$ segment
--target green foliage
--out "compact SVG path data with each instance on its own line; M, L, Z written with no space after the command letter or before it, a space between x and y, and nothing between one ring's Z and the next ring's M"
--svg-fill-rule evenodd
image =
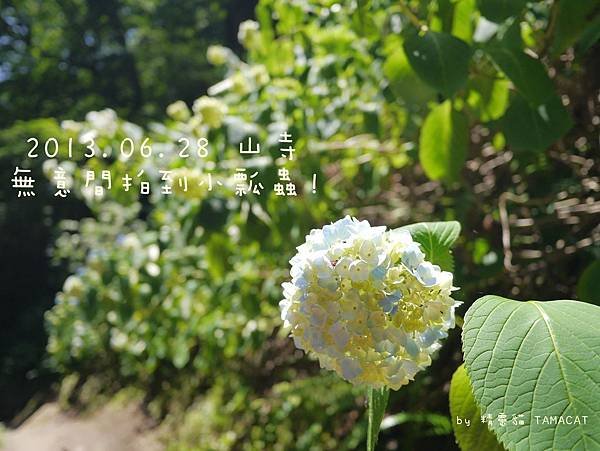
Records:
M526 0L478 0L478 4L481 14L491 21L496 22L501 22L510 17L519 15L526 5Z
M486 296L476 301L466 314L463 330L463 346L465 365L472 384L475 398L483 413L495 417L502 412L509 416L522 414L525 424L513 426L509 423L504 427L495 422L490 425L502 443L510 449L529 449L533 447L546 447L556 449L595 449L600 439L600 430L589 421L600 414L600 394L597 389L600 379L600 357L594 350L600 348L600 338L595 327L600 319L600 307L569 300L540 302L536 301L521 302L494 296ZM541 419L545 416L564 418L551 427ZM584 425L584 416L589 422Z
M220 239L220 234L214 234L206 245L197 217L199 205L179 203L175 210L179 212L183 228L166 228L170 218L151 218L144 222L139 221L127 222L137 213L135 208L124 210L116 204L107 205L100 217L100 222L85 221L76 229L68 229L59 239L60 250L55 257L70 256L73 261L79 253L87 264L66 280L63 290L57 297L57 306L46 315L51 332L48 348L56 365L65 370L75 361L87 367L97 368L102 361L115 363L122 377L133 377L142 383L150 383L161 368L185 369L204 374L219 362L214 353L220 352L226 358L249 353L262 343L261 334L274 329L274 308L246 302L247 291L259 278L246 262L261 263L260 247L252 244L235 253L226 246L219 246L220 258L228 257L227 273L214 279L210 277L205 262L210 261L212 243ZM263 279L265 295L276 296L275 274ZM253 328L244 327L252 320Z
M415 71L422 79L444 95L450 97L467 82L468 68L471 52L469 46L463 41L449 34L429 31L422 35L415 33L409 33L404 44L404 48L408 58Z
M82 123L67 124L76 136L94 130L100 154L106 152L111 158L78 159L79 169L112 170L113 181L144 168L154 188L161 184L158 168L175 171L197 184L208 171L225 186L211 193L200 187L184 193L174 187L172 196L162 196L157 188L148 199L140 199L136 189L126 192L117 184L100 200L84 192L81 173L75 174L73 190L91 210L94 217L79 222L65 221L53 255L56 261L68 262L71 272L47 317L50 361L59 372L106 372L118 381L143 388L167 405L155 407L159 413L183 395L214 386L221 380L239 396L245 386L247 399L265 399L263 393L281 387L282 381L298 378L298 383L313 384L314 365L278 345L280 284L288 275L288 261L301 237L312 227L338 218L349 207L338 200L356 196L355 213L362 200L378 193L372 187L389 185L389 167L403 164L396 154L377 152L381 145L397 147L402 128L399 108L386 104L379 89L384 75L370 70L375 57L361 45L352 51L353 64L348 67L350 55L330 53L342 35L350 36L350 46L355 34L348 16L315 20L304 14L294 14L280 2L271 7L282 8L278 30L301 28L314 39L304 49L312 64L295 59L283 71L280 59L269 59L303 43L300 34L270 41L264 38L272 25L269 13L259 32L247 25L245 39L252 62L244 65L232 58L227 61L227 79L212 87L210 120L198 101L190 112L184 104L169 109L171 119L143 130L104 111L108 123L99 128L92 117ZM302 442L301 450L322 442L325 449L353 449L366 439L366 427L350 434L345 420L340 436L325 419L323 405L302 411L294 421L291 417L265 418L263 409L282 410L280 391L275 391L274 398L261 402L252 416L246 413L247 404L240 404L227 420L239 436L234 443L252 443L250 450L278 443L286 447ZM277 180L280 130L291 130L298 156L288 166L301 199L276 197L271 188ZM228 168L256 167L267 190L260 196L236 197ZM153 154L145 159L137 153L124 164L117 157L122 138L132 136L136 150L148 135ZM209 155L203 160L191 149L189 159L180 158L177 140L183 136L193 142L203 135L210 140ZM366 147L342 149L338 154L321 150L358 130L369 130ZM250 136L263 144L261 158L242 160L237 144ZM226 435L217 414L207 424L205 449L212 447L208 437ZM328 185L326 173L343 160L340 183ZM305 389L296 402L309 407L317 391ZM340 419L348 416L356 407L338 402ZM311 173L317 173L319 196L310 193ZM366 152L373 157L367 164L354 165L354 159ZM325 29L336 21L340 22L333 41ZM344 83L333 82L342 74ZM350 388L342 380L336 386ZM297 73L305 74L300 84Z
M535 107L542 105L550 98L554 95L555 89L552 82L548 76L545 68L541 62L527 55L518 48L497 43L493 43L485 47L485 51L499 68L512 82L521 95Z
M516 95L506 113L501 120L507 142L514 150L527 150L532 151L543 150L553 143L572 127L572 121L568 113L563 106L559 98L553 97L543 104L533 108L523 97Z
M490 430L486 424L481 422L481 413L474 398L470 381L463 364L455 372L451 381L449 397L450 409L450 413L453 420L452 424L454 429L456 440L462 451L474 451L478 450L495 451L500 451L504 449L498 442L495 436ZM468 420L470 422L468 425L464 422ZM459 424L457 419L460 419L461 423Z
M452 432L452 426L450 418L448 416L436 413L431 413L427 412L423 413L403 412L391 415L385 417L381 424L381 432L399 425L405 425L410 426L411 430L417 435L427 436L434 435L432 436L440 435L438 436L450 435Z
M453 181L457 180L465 161L468 149L468 125L467 120L463 114L454 110L451 101L447 100L431 110L422 127L419 142L419 158L426 174L433 180L444 180Z
M0 60L3 64L0 74L0 127L11 124L15 121L50 116L73 119L83 117L87 111L110 106L132 119L161 118L165 105L179 98L191 101L221 77L221 70L210 65L206 56L208 46L216 42L231 46L237 46L236 36L228 28L251 16L256 1L168 0L150 0L142 3L128 0L107 0L100 2L77 0L66 2L51 0L42 2L6 0L0 6Z
M426 256L426 259L440 266L443 270L452 271L454 267L454 263L451 249L459 236L461 227L457 221L448 221L444 222L430 222L413 224L403 227L409 231L414 240L420 244Z
M387 57L383 66L383 72L385 76L389 81L391 89L397 98L406 104L411 106L422 105L434 98L435 91L420 79L414 71L411 66L405 52L398 39L394 36L387 45L392 49Z
M497 79L484 76L475 76L470 81L469 86L470 90L467 98L467 102L470 108L480 118L482 122L488 122L502 117L506 111L509 101L510 84L507 79L499 78Z
M165 426L179 431L167 449L171 451L248 450L269 449L280 451L291 449L305 451L314 450L317 443L322 450L354 450L364 440L366 429L356 422L358 410L362 410L362 398L357 395L359 391L330 374L279 382L267 393L257 395L253 388L234 378L230 379L234 386L221 378L187 410L182 423L178 417L167 418Z
M583 0L573 0L565 2L557 2L554 6L557 10L556 14L555 31L554 29L555 37L551 46L552 54L558 55L576 42L577 39L591 29L595 25L597 28L600 10L599 6L594 2ZM596 18L595 22L591 19Z
M588 18L587 22L583 29L582 33L576 41L575 46L578 51L586 52L593 48L593 47L600 39L600 14L597 9L592 17L590 14L591 18Z
M471 43L474 29L475 16L474 14L476 10L476 0L461 0L456 2L454 6L453 12L452 35L468 43Z
M600 306L600 261L596 260L589 265L584 271L578 281L577 286L577 296L579 300L592 303Z

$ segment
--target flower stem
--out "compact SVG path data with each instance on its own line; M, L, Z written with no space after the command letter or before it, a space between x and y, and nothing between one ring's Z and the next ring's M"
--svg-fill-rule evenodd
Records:
M367 445L367 451L374 451L377 440L380 427L388 401L389 395L389 389L385 388L380 389L376 389L372 387L367 388L368 418Z
M408 5L403 1L400 1L399 3L401 11L416 28L420 30L421 29L425 26L419 19L412 11Z

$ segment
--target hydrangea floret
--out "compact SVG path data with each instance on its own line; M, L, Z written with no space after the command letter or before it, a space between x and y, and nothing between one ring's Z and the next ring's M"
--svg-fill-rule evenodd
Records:
M297 347L316 356L322 367L334 371L350 382L373 387L397 389L413 380L416 373L431 364L431 354L441 347L440 341L455 324L454 310L460 303L452 299L453 275L428 261L420 246L405 229L387 230L385 226L373 227L368 222L346 217L320 229L312 230L291 261L291 281L283 284L284 298L280 303L283 326L288 327Z
M202 121L210 127L212 128L216 128L220 127L227 112L227 105L215 97L203 96L194 101L192 109L195 113L201 115Z

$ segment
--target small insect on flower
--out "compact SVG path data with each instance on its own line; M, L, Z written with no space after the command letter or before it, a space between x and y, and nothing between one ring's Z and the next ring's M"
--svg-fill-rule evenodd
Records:
M291 261L291 281L283 284L284 299L280 303L281 317L292 336L297 347L317 356L322 367L333 370L351 383L397 389L411 381L417 372L430 365L432 353L441 347L440 341L454 325L454 310L460 303L451 298L453 278L452 274L425 260L425 255L407 230L386 230L386 226L372 227L368 222L347 216L321 229L312 230Z

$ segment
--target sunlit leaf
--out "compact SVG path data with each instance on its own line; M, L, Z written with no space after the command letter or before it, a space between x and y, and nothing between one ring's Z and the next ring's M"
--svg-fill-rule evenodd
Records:
M488 428L487 423L481 422L481 413L476 403L474 398L470 381L466 371L462 364L455 372L451 381L449 397L452 423L456 440L462 451L477 451L481 450L492 451L500 451L504 449L498 442L493 432Z
M474 303L466 314L463 329L463 348L465 364L472 385L475 398L483 414L490 414L495 420L499 414L506 414L509 421L503 426L496 420L490 425L503 445L512 450L547 449L565 449L596 450L600 442L600 430L594 422L600 416L600 335L597 330L600 319L600 307L585 303L567 300L541 302L537 301L520 302L496 296L485 296ZM555 424L545 423L543 417L554 417ZM515 414L516 424L511 421Z
M474 30L474 24L475 8L476 10L475 0L460 0L455 3L452 28L452 35L468 43L471 42Z
M509 87L510 83L505 79L498 79L490 77L481 76L475 78L468 83L471 89L467 98L467 102L483 122L485 122L497 119L503 115L507 109L509 97Z
M419 157L426 175L433 180L442 180L453 181L457 179L466 159L469 139L467 120L463 114L454 110L450 101L448 100L432 109L426 118L422 128L419 143Z
M422 222L401 227L410 232L413 239L420 244L426 256L427 260L438 265L444 270L453 271L453 259L451 249L455 242L459 236L461 228L460 223L456 221L445 221L441 222Z
M410 424L433 435L448 435L452 433L452 425L449 417L448 416L430 412L421 412L417 413L409 412L402 412L391 415L385 417L381 424L381 430L391 429L399 425Z

